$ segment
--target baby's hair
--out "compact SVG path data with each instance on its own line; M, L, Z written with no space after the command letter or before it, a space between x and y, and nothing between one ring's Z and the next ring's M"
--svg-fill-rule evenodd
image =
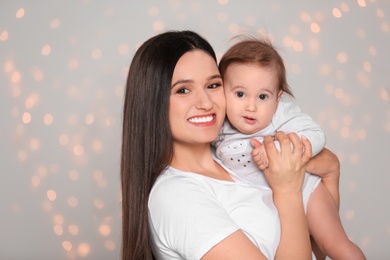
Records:
M239 35L233 39L240 39L240 41L229 48L225 54L223 55L219 64L219 69L223 78L229 65L234 64L255 64L267 69L274 70L278 80L278 89L283 91L293 97L292 91L287 82L285 65L283 60L272 43L270 37L266 36Z

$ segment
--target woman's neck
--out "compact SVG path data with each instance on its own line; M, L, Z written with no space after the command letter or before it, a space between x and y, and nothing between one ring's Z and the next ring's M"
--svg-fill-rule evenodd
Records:
M229 174L217 163L215 162L211 152L211 148L209 144L195 145L182 144L174 143L174 153L173 158L170 165L175 168L179 170L188 172L197 173L209 177L216 179L229 181L233 181Z

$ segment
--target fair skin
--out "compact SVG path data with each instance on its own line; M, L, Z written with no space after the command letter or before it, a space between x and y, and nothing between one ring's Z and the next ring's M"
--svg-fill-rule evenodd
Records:
M169 113L170 123L173 139L174 154L171 166L184 171L193 172L215 179L227 181L233 181L229 174L213 159L210 148L210 144L217 136L224 120L226 107L222 80L215 62L209 55L199 50L195 50L184 54L177 63L173 73ZM311 254L307 223L303 208L302 197L302 185L305 166L311 156L311 147L308 140L300 140L296 134L286 135L279 132L275 137L281 144L281 153L277 150L271 137L264 140L264 146L268 153L270 164L265 173L273 190L274 202L279 212L282 231L280 244L276 255L276 259L311 259ZM221 241L208 251L201 259L207 260L212 259L266 259L262 253L240 229Z
M256 64L246 64L232 63L227 69L224 78L224 82L227 110L227 116L231 125L239 131L245 134L253 134L262 130L269 125L277 108L280 97L283 92L278 87L277 76L273 70L262 67ZM334 178L324 172L326 176L323 181L313 192L309 200L307 210L307 216L310 232L314 238L320 249L333 259L365 259L360 249L354 244L350 242L342 226L338 211L339 204L338 181L338 174L333 174ZM255 148L252 152L252 157L259 167L265 173L270 165L267 148L256 140L251 140ZM322 169L310 169L311 165L306 171L313 172L318 172ZM330 166L325 164L323 169L329 169ZM338 170L330 169L329 172L338 172Z

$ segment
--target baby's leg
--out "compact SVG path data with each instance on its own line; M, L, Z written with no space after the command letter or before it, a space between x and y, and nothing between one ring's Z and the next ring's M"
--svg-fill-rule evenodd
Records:
M352 242L348 239L341 222L336 205L328 192L321 182L315 190L314 190L309 199L307 209L307 216L309 228L311 234L319 248L323 252L332 259L348 259L355 260L366 259L362 251Z

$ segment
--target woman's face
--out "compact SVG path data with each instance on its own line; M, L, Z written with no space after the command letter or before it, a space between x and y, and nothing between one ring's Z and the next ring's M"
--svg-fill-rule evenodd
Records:
M205 52L200 50L195 50L186 53L179 59L175 67L172 79L169 113L170 126L173 138L175 143L188 144L195 145L193 144L209 143L217 137L225 117L225 108L226 104L222 82L222 79L215 61Z

